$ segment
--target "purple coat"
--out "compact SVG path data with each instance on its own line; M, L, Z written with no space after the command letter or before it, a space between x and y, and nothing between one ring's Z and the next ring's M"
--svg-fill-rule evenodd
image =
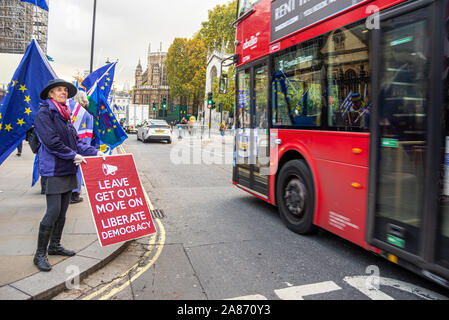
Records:
M79 138L76 130L73 126L70 120L65 120L51 101L47 99L40 106L34 121L35 130L41 143L41 146L38 153L39 161L39 169L41 177L65 176L77 173L77 168L73 161L76 154L80 154L84 156L97 156L97 150L93 147L82 142Z

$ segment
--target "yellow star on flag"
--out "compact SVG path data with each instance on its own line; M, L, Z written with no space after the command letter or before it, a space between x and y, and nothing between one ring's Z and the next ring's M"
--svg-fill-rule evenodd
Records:
M86 123L83 123L82 126L82 128L86 128Z
M110 82L110 78L106 78L108 82L109 80Z
M26 123L24 121L23 119L18 119L18 120L17 124L21 126Z
M0 121L0 131L2 128L2 123Z
M22 91L23 94L27 89L25 85L20 85L19 91Z
M30 112L31 114L32 112L30 107L26 108L25 109L24 113L26 113L29 117Z
M12 83L11 87L14 87L17 82L18 81L13 80Z
M1 114L0 112L0 114L0 121L2 117Z
M104 90L106 88L103 86L102 85L101 90Z
M107 72L104 74L108 76L110 74Z
M6 129L9 133L10 130L12 130L11 124L7 124L5 127L5 131Z
M108 84L109 83L105 82L105 86L108 86Z
M31 101L30 96L25 96L25 100L23 100L27 103L29 103L30 99Z
M77 118L78 117L72 117L72 122L76 122Z

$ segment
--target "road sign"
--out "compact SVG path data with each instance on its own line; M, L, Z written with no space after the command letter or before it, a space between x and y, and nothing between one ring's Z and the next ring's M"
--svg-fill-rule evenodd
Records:
M82 163L81 168L96 229L99 241L101 246L105 246L146 236L157 232L153 222L132 155L122 155L108 156L105 161L100 157L85 158L87 162L86 164Z

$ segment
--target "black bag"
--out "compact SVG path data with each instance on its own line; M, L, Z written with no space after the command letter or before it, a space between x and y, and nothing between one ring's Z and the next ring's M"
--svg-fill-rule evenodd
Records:
M34 128L34 125L33 125L27 130L26 135L26 141L28 141L31 149L34 154L37 154L39 150L41 144L38 138Z

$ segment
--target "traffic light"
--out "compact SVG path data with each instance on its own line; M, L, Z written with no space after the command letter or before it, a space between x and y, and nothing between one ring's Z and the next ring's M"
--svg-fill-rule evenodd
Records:
M164 98L161 105L162 109L166 109L167 105L166 103L166 99Z
M213 103L213 96L212 92L208 92L208 96L207 103L210 107Z
M155 111L156 111L156 102L153 102L153 105L152 110Z
M222 112L223 110L223 104L221 101L219 104L219 112Z

